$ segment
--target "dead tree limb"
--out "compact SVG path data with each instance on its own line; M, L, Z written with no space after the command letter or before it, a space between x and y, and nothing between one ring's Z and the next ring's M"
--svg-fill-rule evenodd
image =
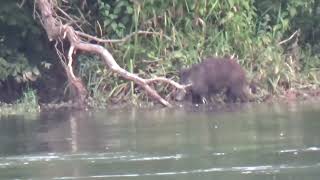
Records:
M65 39L69 41L70 45L68 53L67 63L63 63L68 76L68 79L71 83L80 97L80 100L83 104L87 93L87 91L80 78L78 78L74 75L72 65L73 60L72 55L75 50L79 50L100 55L100 56L107 67L109 67L113 72L117 73L122 77L128 80L130 80L141 86L149 95L158 101L162 104L166 106L171 106L169 102L162 98L154 89L149 86L148 84L156 81L160 81L171 84L171 85L176 87L176 88L184 90L185 86L179 84L171 80L162 77L158 77L149 79L144 79L140 77L135 74L129 72L119 66L109 51L102 46L96 44L92 44L82 41L79 37L79 35L84 37L96 39L91 36L84 33L75 31L72 26L68 25L64 25L56 19L53 5L51 0L38 0L36 1L39 12L40 10L41 21L47 33L49 40L54 40L58 41L62 39ZM121 42L125 41L133 35L129 35L121 40L112 41L108 40L104 42Z
M122 43L129 40L131 38L135 35L140 34L148 35L149 34L153 34L163 36L167 39L170 40L170 37L164 35L160 32L141 31L134 32L128 35L121 39L103 39L90 35L87 34L82 32L76 31L76 34L82 37L89 38L87 39L98 41L96 42L103 43Z

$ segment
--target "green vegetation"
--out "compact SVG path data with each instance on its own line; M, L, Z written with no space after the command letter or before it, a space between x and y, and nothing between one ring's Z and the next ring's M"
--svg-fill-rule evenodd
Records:
M40 74L38 66L44 59L40 59L48 55L43 52L45 47L41 41L42 33L39 28L35 23L32 17L32 12L29 8L24 8L20 9L14 1L5 0L1 2L0 13L0 78L1 82L3 82L10 78L12 78L19 83L23 83L36 80Z
M182 68L198 62L204 57L213 56L230 56L234 54L238 57L240 64L248 71L248 77L258 83L260 90L258 94L259 100L270 94L280 94L289 89L307 89L319 87L320 48L320 2L313 0L257 0L253 1L245 0L217 0L213 1L205 0L172 0L168 1L142 0L133 1L129 0L100 0L88 1L83 7L80 0L72 0L68 5L68 13L73 16L84 17L86 21L81 26L86 33L99 35L99 37L116 39L141 30L158 33L143 35L135 35L130 40L123 43L107 44L106 48L110 50L119 64L127 70L138 74L143 77L164 76L178 80L177 71ZM0 69L1 89L6 88L7 81L19 80L18 83L22 86L33 86L32 81L38 81L37 78L55 78L54 74L47 75L41 68L43 64L58 62L55 56L49 55L50 50L43 38L33 41L40 34L45 37L38 24L32 18L32 3L26 4L20 9L16 6L16 2L7 0L0 3L0 28ZM77 73L85 81L91 97L90 103L94 106L104 107L106 103L114 103L128 101L136 103L149 97L140 92L140 88L110 72L96 56L80 55L77 59ZM155 87L164 97L172 91L172 87L163 84ZM16 41L16 46L9 46L12 41ZM31 43L33 48L27 50L20 47L30 47ZM16 33L11 33L10 28L16 29ZM49 57L56 60L54 61L41 57ZM40 87L36 92L42 92ZM59 1L61 5L67 5ZM61 71L56 67L55 71Z
M55 53L50 48L46 36L38 24L37 24L32 15L33 11L33 3L28 1L25 2L24 6L20 8L18 5L19 1L4 0L0 2L0 93L0 104L1 102L0 114L22 112L39 111L38 102L34 100L39 98L37 92L30 89L37 89L38 91L47 91L43 87L42 90L38 89L38 87L45 86L46 83L41 83L45 80L57 77L50 77L51 73L48 72L48 68L53 64L56 64L57 60L55 56L51 55Z
M10 115L26 113L35 113L40 111L40 107L38 103L36 92L33 90L30 89L26 91L23 94L22 98L11 104L7 104L3 103L0 104L1 108L0 109L0 116L3 115Z

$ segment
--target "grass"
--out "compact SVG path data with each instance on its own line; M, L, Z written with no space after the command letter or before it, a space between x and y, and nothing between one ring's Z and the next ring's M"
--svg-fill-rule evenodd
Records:
M10 104L3 104L5 103L0 104L0 115L13 115L29 113L39 113L40 111L40 107L38 103L38 99L35 90L29 89L24 92L22 97L14 103Z

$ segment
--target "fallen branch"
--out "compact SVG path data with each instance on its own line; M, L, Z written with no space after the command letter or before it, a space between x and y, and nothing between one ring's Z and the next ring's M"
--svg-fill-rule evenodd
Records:
M163 82L164 82L173 86L177 88L178 89L184 90L186 88L190 86L191 85L182 85L170 79L169 79L162 77L156 77L154 78L146 79L146 83L149 83L147 84L158 81Z
M75 31L72 26L68 25L64 25L59 21L55 19L53 10L53 6L49 0L38 0L36 1L39 11L40 9L41 21L43 26L47 33L49 40L53 40L60 41L61 39L65 39L69 41L70 45L68 53L68 58L63 59L67 59L68 63L63 62L66 71L68 76L68 79L76 90L82 102L84 103L84 97L86 96L87 92L81 80L74 75L72 65L73 60L72 55L75 50L80 50L86 52L97 54L101 57L106 66L110 68L113 72L117 73L122 77L128 80L134 81L135 83L139 85L152 97L158 101L169 108L171 104L161 97L154 89L149 86L149 82L150 83L157 81L161 81L170 84L176 88L184 90L186 86L181 85L169 79L162 77L157 77L149 79L144 79L140 77L135 74L129 72L119 66L109 51L102 46L95 44L91 44L80 40L79 36L89 38L95 40L99 42L122 42L126 41L131 37L136 34L157 34L153 32L139 31L135 33L131 34L120 40L102 40L93 36L86 34L82 32Z

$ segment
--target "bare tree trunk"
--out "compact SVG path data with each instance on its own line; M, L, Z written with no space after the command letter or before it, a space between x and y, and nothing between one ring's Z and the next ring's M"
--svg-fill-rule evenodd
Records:
M42 24L47 33L48 39L51 41L55 40L62 43L63 37L65 35L63 29L64 29L62 23L56 20L53 15L54 15L53 8L52 4L47 0L37 0L38 9L40 10ZM88 93L81 79L76 77L73 73L71 65L72 61L72 52L74 48L72 50L70 47L69 54L71 53L70 58L68 55L69 62L67 66L66 63L62 62L64 68L67 74L68 81L70 85L70 88L73 100L77 105L81 108L85 106L86 96L87 98Z

